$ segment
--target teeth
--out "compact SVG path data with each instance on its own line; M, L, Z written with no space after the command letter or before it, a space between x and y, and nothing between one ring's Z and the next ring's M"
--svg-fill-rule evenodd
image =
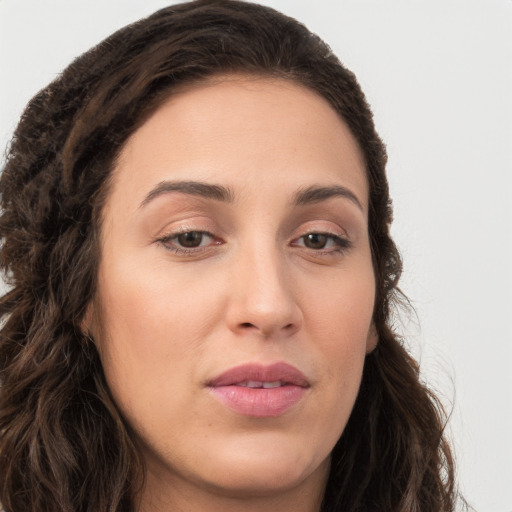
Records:
M263 382L259 381L247 381L243 383L240 384L246 387L253 388L259 388L263 387Z
M282 385L281 381L275 381L273 382L264 382L262 387L267 389L270 388L276 388L281 386Z
M266 382L258 381L243 381L245 382L241 382L237 385L244 387L255 388L263 388L268 389L275 388L279 387L283 385L281 381Z

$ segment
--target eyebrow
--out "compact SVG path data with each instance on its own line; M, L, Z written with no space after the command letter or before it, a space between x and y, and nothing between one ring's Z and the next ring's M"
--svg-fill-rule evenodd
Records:
M298 191L295 195L294 200L294 204L299 205L305 205L320 202L335 197L340 197L348 199L352 202L362 211L364 211L362 204L354 193L346 187L339 185L334 185L332 186L311 186Z
M219 185L195 181L162 181L153 188L146 196L141 203L140 207L143 207L153 200L162 195L173 192L177 192L209 199L230 203L234 201L235 194L231 188ZM324 186L314 185L300 190L294 195L293 204L298 206L302 206L316 203L336 197L346 198L352 202L362 211L364 211L361 203L357 197L352 191L342 185Z
M162 181L150 191L141 203L140 207L144 207L150 202L160 196L172 192L180 192L186 194L224 202L233 202L234 198L234 193L230 188L220 185L210 184L202 182L192 181Z

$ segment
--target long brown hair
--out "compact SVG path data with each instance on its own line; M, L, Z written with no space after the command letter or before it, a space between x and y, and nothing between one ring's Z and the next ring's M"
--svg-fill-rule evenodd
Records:
M377 290L374 321L379 337L378 348L366 358L361 388L350 420L333 451L331 470L322 511L359 511L446 512L454 509L454 471L451 453L443 434L446 419L437 398L419 381L419 369L391 328L390 315L397 302L401 260L389 233L392 213L385 171L386 152L374 126L371 111L353 74L338 61L327 45L298 22L266 7L234 0L209 0L173 5L123 29L74 61L58 78L29 102L12 140L0 183L1 268L11 289L0 299L0 500L6 512L35 511L134 511L134 497L143 481L144 467L130 432L110 396L96 350L80 330L81 319L96 290L101 209L109 187L109 177L123 143L176 88L214 76L233 72L277 77L302 84L326 98L353 132L364 154L369 185L369 230Z

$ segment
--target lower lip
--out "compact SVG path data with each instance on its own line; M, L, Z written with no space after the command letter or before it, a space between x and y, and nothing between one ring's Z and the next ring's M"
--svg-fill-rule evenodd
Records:
M307 390L303 387L294 385L288 385L275 388L252 388L233 385L210 388L214 396L233 411L239 414L247 416L260 418L280 416L299 402Z

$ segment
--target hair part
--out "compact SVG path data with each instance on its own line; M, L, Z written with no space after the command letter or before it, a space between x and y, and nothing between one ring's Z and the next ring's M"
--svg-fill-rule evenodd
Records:
M81 330L86 309L95 296L100 250L101 215L115 163L123 144L157 107L177 91L218 75L239 74L281 78L303 85L325 98L349 127L365 157L369 194L369 232L376 283L374 322L380 339L377 348L367 356L360 392L348 424L333 451L332 467L322 508L323 512L382 510L409 512L446 512L454 509L454 473L452 455L444 437L445 415L437 398L420 382L418 366L403 347L390 325L390 315L399 298L400 256L389 234L392 212L385 172L386 151L374 127L371 111L353 74L339 62L327 45L298 22L269 8L233 0L202 0L168 7L119 31L76 60L28 104L12 141L0 182L1 203L0 232L2 243L0 266L11 288L0 300L0 500L6 512L29 510L88 512L134 510L134 499L143 482L144 466L129 429L110 396L96 348Z

